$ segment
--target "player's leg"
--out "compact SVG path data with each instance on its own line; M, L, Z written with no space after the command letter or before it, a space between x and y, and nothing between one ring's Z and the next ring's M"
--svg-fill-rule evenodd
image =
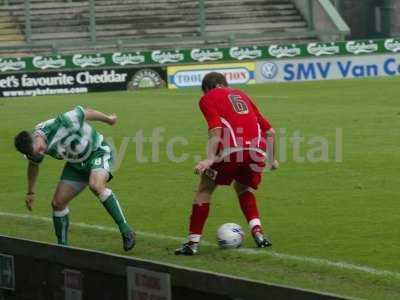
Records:
M241 208L248 222L254 239L258 247L267 247L272 245L271 243L263 234L260 218L255 196L251 189L257 189L262 180L262 173L265 167L265 160L263 156L257 153L244 152L244 159L245 163L240 167L240 170L235 177L234 188L239 199Z
M107 188L106 183L112 179L112 175L111 173L113 162L113 153L110 147L104 140L98 150L89 158L88 163L90 169L89 182L89 186L91 190L99 199L106 210L118 226L122 236L124 250L127 251L133 248L136 242L136 238L135 234L127 222L118 200L115 194L111 189Z
M235 191L239 200L240 206L243 213L246 219L249 224L251 230L261 227L261 224L255 196L254 194L248 186L235 181L234 186Z
M134 233L128 224L118 200L114 192L110 189L106 187L106 183L108 180L110 175L108 171L104 169L99 168L91 171L89 178L89 187L92 192L97 196L106 210L113 219L118 226L119 229L123 238L124 245L124 249L127 251L134 247L135 243L135 235Z
M199 244L204 226L206 221L208 217L210 206L211 197L216 187L216 183L204 175L202 175L198 188L195 194L192 206L192 212L190 218L188 242L184 244L181 248L176 249L175 254L178 255L192 255L197 253Z
M257 205L255 196L250 187L235 180L234 184L234 188L240 203L241 210L245 216L250 228L253 237L258 247L267 247L273 244L263 235L263 231L260 219L259 211Z
M202 232L206 221L208 217L210 205L211 197L216 187L215 182L211 180L206 176L202 176L200 181L199 186L195 194L192 206L192 211L190 219L189 234L189 241L195 242L199 242L201 237Z
M53 209L53 221L54 227L58 242L58 244L67 245L68 243L69 214L68 203L78 194L85 188L86 184L85 182L81 182L68 180L61 180L58 184L51 204Z

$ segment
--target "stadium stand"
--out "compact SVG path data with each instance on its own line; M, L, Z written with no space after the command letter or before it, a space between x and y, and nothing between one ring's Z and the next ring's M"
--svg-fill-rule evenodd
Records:
M0 6L0 47L22 46L29 42L36 47L31 47L30 52L50 53L56 51L64 53L73 52L111 51L123 47L127 49L182 48L205 46L225 46L232 44L264 43L290 41L307 41L316 39L316 35L308 29L307 23L291 0L206 0L156 0L151 2L144 0L100 0L92 1L34 0L8 0L8 4ZM90 14L90 6L95 5L95 14ZM200 7L204 2L204 11ZM28 10L31 16L26 16ZM25 5L29 2L28 9Z

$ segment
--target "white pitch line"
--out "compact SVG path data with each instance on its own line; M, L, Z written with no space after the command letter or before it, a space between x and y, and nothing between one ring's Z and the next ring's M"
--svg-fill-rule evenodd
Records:
M332 261L325 259L312 257L292 255L269 250L261 249L242 248L234 250L235 251L250 255L265 255L284 260L288 260L335 268L366 273L372 275L400 279L400 273L393 271L377 269L372 267L347 263L348 262ZM0 212L0 216L23 219L27 219L51 223L53 222L51 218L31 215L4 212ZM120 232L117 228L99 225L94 225L78 222L72 222L71 225L74 226L87 229L92 229L110 232ZM135 231L139 235L164 240L171 240L179 242L183 242L184 238L140 231ZM212 242L202 241L202 244L206 246L211 246L218 247Z

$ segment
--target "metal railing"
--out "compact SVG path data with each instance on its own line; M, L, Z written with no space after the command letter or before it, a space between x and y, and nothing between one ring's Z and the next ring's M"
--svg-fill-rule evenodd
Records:
M350 34L350 29L349 27L340 15L338 11L334 5L328 0L318 0L322 8L324 9L328 16L335 25L337 29L339 34L341 35L341 39L344 39L345 36ZM335 3L338 7L340 5L340 1L336 1Z
M89 0L89 5L90 3L89 10L89 17L90 21L89 23L90 39L92 43L96 43L97 38L96 35L96 21L95 4L95 0Z
M312 0L307 0L307 14L308 26L310 30L314 30L314 12Z
M308 27L310 31L314 31L324 41L326 36L329 39L336 39L338 38L343 40L346 36L350 34L350 29L345 22L337 10L335 5L340 6L340 0L292 0L304 16L308 23Z
M30 0L25 0L24 3L25 24L25 35L27 43L31 43L32 34L31 15L31 4Z

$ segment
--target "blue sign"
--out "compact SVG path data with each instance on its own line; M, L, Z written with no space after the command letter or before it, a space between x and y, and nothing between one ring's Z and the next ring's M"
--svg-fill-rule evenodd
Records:
M256 79L257 83L274 82L312 81L317 80L342 79L360 78L386 76L400 76L400 54L383 54L379 55L370 55L355 57L339 57L321 58L285 60L257 62L256 67Z

